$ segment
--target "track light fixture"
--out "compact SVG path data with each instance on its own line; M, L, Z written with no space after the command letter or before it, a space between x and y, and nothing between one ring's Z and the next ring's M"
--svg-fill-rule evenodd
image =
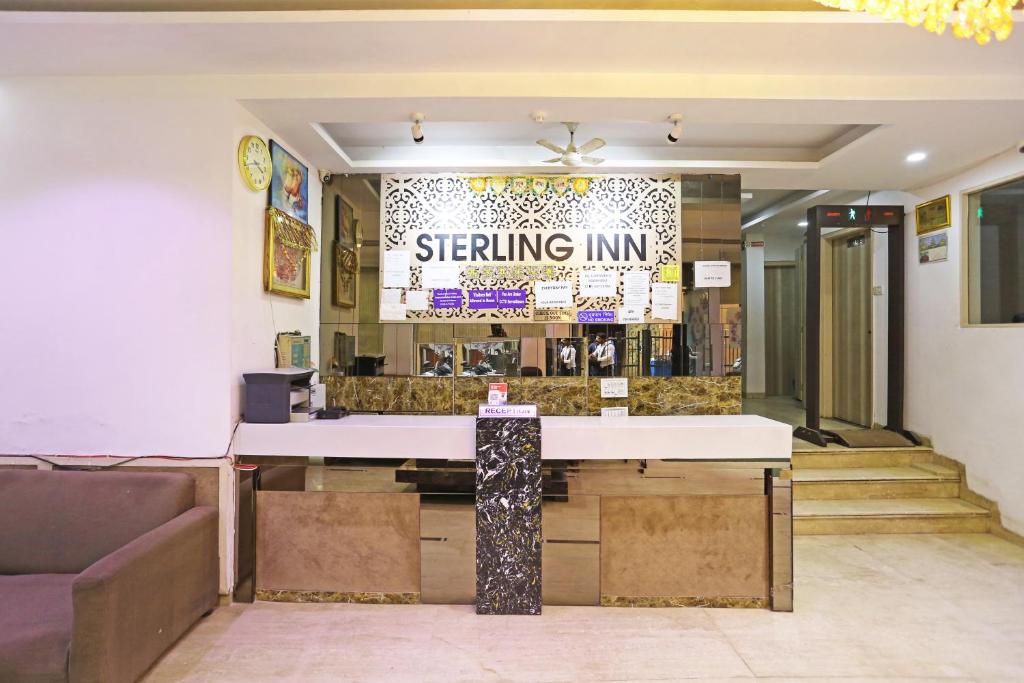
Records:
M678 113L673 113L667 119L674 124L667 136L668 143L674 144L678 142L682 135L683 130L682 115Z
M415 144L422 144L425 138L423 132L421 123L425 120L425 116L423 113L415 112L410 115L410 117L413 122L411 129L412 138Z

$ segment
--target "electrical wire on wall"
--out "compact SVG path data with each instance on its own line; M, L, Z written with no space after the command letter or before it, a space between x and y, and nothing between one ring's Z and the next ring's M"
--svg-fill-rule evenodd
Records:
M236 420L223 455L212 457L195 457L154 454L135 456L120 456L109 454L82 454L49 456L53 457L81 459L94 458L124 458L116 462L103 465L75 465L56 462L43 455L35 454L16 454L4 457L23 458L32 459L49 465L55 469L62 470L73 469L92 470L104 470L122 466L140 460L197 461L206 462L220 460L227 460L232 466L236 465L231 450L235 436L241 420Z

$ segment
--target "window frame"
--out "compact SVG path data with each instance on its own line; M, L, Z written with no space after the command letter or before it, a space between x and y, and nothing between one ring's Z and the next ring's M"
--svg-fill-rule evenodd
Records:
M1000 178L988 180L981 184L964 189L957 193L959 224L958 256L959 264L960 298L960 328L1005 328L1018 329L1024 327L1024 322L1016 323L1011 322L999 323L970 323L970 264L971 260L970 241L970 195L980 193L1000 186L1019 181L1024 181L1024 171L1018 170ZM954 226L949 226L946 230L951 230Z

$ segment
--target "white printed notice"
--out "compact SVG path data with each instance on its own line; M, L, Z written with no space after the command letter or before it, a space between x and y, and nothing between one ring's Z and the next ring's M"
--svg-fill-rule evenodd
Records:
M401 288L410 286L410 260L411 252L405 251L390 250L384 252L384 256L382 278L382 287L394 287Z
M461 287L460 280L460 266L457 264L436 264L424 263L422 266L422 287L425 289L457 289Z
M601 378L600 389L601 398L624 398L628 397L628 378Z
M423 311L428 310L428 301L427 292L423 290L410 290L406 292L406 304L407 310L414 311Z
M380 307L380 321L404 321L406 318L407 305L402 303L391 303L381 302Z
M620 307L618 310L618 324L630 324L645 323L645 309L642 307Z
M563 308L569 308L573 306L573 283L569 281L536 281L534 285L535 303L535 308L540 309Z
M403 290L398 288L387 288L382 290L381 297L381 302L391 304L402 303L402 294Z
M628 271L623 274L623 306L627 308L638 307L642 309L647 307L649 302L649 292L650 276L648 271Z
M696 261L694 264L694 286L698 288L707 287L729 287L731 283L731 264L727 261Z
M651 284L652 295L651 306L652 309L651 317L655 319L668 320L676 320L678 315L678 284L670 282L669 283L660 282Z
M579 274L580 297L613 297L617 295L618 275L618 271L588 270L581 270Z

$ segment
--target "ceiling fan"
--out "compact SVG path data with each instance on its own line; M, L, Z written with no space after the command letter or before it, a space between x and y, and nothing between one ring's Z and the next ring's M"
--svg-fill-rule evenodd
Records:
M544 160L544 163L561 163L566 166L575 167L586 165L596 165L602 163L605 159L589 156L588 154L606 145L605 139L594 138L578 147L574 144L574 136L578 122L563 122L570 134L568 145L563 148L545 139L536 140L536 143L558 154L555 158Z

